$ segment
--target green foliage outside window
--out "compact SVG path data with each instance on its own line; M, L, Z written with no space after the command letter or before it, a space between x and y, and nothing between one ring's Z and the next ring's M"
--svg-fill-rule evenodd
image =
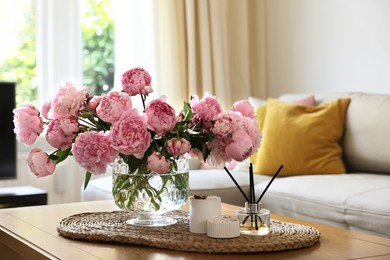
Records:
M83 84L90 86L89 90L92 94L99 95L107 92L113 87L114 75L114 47L113 43L114 33L114 24L113 20L109 15L110 0L87 0L86 10L83 15L82 29L83 49ZM15 81L17 85L16 94L16 102L17 106L27 102L38 106L38 83L36 61L36 18L35 5L31 3L31 11L26 13L25 19L26 19L25 27L21 33L21 39L17 54L6 58L0 65L0 81Z
M107 92L113 88L114 76L114 47L113 43L114 39L114 24L113 20L110 16L110 0L87 0L82 18L83 56L83 83L89 87L90 92L96 95L100 95Z
M30 11L26 12L25 16L26 22L26 27L21 31L22 38L20 42L20 46L16 55L6 58L0 66L0 80L7 81L16 82L16 104L19 105L28 102L37 105L38 101L38 84L36 62L36 16L34 3L30 5Z

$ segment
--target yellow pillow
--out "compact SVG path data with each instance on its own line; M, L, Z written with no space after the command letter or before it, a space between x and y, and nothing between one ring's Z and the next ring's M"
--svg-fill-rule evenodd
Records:
M264 124L264 121L266 113L266 105L263 105L258 107L255 112L256 121L258 125L260 132L261 133L262 133L262 129ZM257 159L258 150L257 152L253 154L250 158L250 161L255 164L256 162L256 157Z
M269 99L267 105L262 134L262 139L261 146L256 157L254 172L260 174L273 175L280 165L284 165L281 176L301 175L314 174L337 174L345 172L345 166L342 160L342 149L340 144L344 129L345 115L350 99L344 98L335 100L320 106L312 107L308 107L281 101L274 99Z
M266 105L262 105L257 108L255 112L256 120L259 127L260 134L261 132L262 134L262 130L266 113ZM316 103L314 95L309 95L297 100L291 101L292 103L299 104L299 105L312 107L316 105ZM258 152L258 151L250 157L250 161L255 164Z

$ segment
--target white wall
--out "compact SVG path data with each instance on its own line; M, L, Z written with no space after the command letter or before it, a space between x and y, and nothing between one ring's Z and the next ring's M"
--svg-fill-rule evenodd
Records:
M267 0L266 5L267 55L268 96L276 97L284 93L306 93L356 91L382 93L390 93L390 0Z

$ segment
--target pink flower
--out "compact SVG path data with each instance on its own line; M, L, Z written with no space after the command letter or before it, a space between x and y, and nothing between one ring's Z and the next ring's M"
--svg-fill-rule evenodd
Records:
M40 114L38 110L34 106L30 104L24 104L19 107L13 110L14 116L13 122L15 127L14 132L18 140L22 143L29 145L33 144L36 140L39 135L43 132L43 119L39 116Z
M150 155L147 160L148 166L149 169L154 172L160 174L164 174L169 170L170 166L170 162L163 156L158 152L152 152L154 153Z
M61 127L61 123L60 120L56 119L50 122L46 133L46 139L47 141L52 147L63 150L66 150L71 147L72 143L73 135L66 135Z
M75 118L67 118L62 120L61 119L60 124L61 128L65 134L66 135L73 135L78 132L79 128L78 123Z
M127 93L131 96L136 96L134 95L141 94L146 95L152 92L153 92L153 90L151 86L151 77L147 71L142 68L135 68L125 72L122 76L121 82L124 90Z
M47 154L40 149L38 148L34 148L29 154L27 157L26 161L29 171L31 174L36 176L37 177L42 177L50 175L53 173L56 167L54 161L49 158Z
M208 128L212 126L211 120L218 114L222 112L222 109L215 96L213 96L208 93L207 92L201 100L200 101L198 96L197 95L193 95L191 99L190 104L194 113L193 120L194 124L195 124L201 120L203 120L203 124L202 127L204 128Z
M207 160L206 160L209 165L214 166L218 168L222 168L224 167L226 162L230 161L232 158L227 155L225 150L226 146L227 145L222 144L218 139L215 139L206 145L211 150L210 154L207 158Z
M161 99L155 99L146 106L145 112L148 118L147 127L152 131L153 131L159 135L163 135L165 132L169 132L175 127L177 119L174 108L167 103Z
M219 144L217 152L213 152L218 154L217 158L222 158L226 161L233 159L240 161L244 160L238 160L239 156L236 154L234 155L236 158L231 157L233 151L228 152L226 149L232 142L238 142L238 140L233 139L233 137L237 131L241 131L247 135L250 139L251 143L250 148L248 151L249 156L256 152L259 146L261 137L256 121L248 117L241 116L241 113L230 111L221 113L214 118L215 122L211 129L212 133L216 136L216 140ZM243 148L244 144L242 143L240 146L240 152L243 152ZM221 153L222 149L226 153L226 157ZM241 132L238 136L244 136ZM235 146L233 146L228 149L231 149ZM249 141L246 138L245 141ZM216 160L219 162L220 160Z
M184 138L172 138L168 140L166 145L167 145L166 149L172 156L177 157L186 153L190 151L191 149L191 145L189 141Z
M48 119L49 119L48 116L48 114L51 108L51 101L46 101L42 107L41 112L41 113L43 117L43 118Z
M225 151L228 156L234 160L238 161L242 161L249 157L251 155L252 149L252 140L250 136L244 131L239 130L233 133L230 144L226 146L226 147Z
M248 100L241 100L236 102L235 102L232 107L233 112L234 111L237 111L241 113L242 115L250 118L253 119L255 118L254 113L254 109L253 107Z
M120 92L111 92L104 96L101 100L99 105L96 109L97 114L99 118L106 122L114 123L116 121L121 117L124 112L132 108L132 103L130 97L126 93Z
M84 89L78 90L74 85L70 83L66 83L65 85L61 87L52 100L50 109L48 113L48 118L53 119L62 119L70 117L77 117L82 109L84 104L86 100L87 94Z
M102 96L94 96L89 100L88 105L89 109L93 112L96 112L96 109L98 105L99 105L102 98Z
M261 137L262 137L258 126L256 122L256 120L251 120L247 117L245 117L244 120L244 125L242 129L242 130L246 132L251 139L252 141L252 148L248 157L255 153L258 149L260 146Z
M104 174L106 171L107 165L115 160L117 153L112 147L111 149L108 133L102 132L94 132L90 131L79 134L76 139L72 146L72 153L74 157L78 164L88 171L94 174Z
M230 111L228 112L224 112L219 114L214 118L215 122L212 128L211 127L211 131L221 142L226 144L230 142L230 139L232 132L239 128L243 127L244 123L241 116L234 112Z
M141 159L148 148L152 140L151 136L146 127L147 123L147 116L144 114L139 114L136 109L132 109L125 112L122 117L111 126L110 133L110 139L112 147L120 153L128 155L134 155L136 158Z

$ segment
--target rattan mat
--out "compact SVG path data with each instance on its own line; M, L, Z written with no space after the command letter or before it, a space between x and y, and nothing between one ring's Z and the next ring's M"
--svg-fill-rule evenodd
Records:
M165 214L176 219L177 223L173 225L164 227L137 227L125 223L129 218L133 217L132 213L120 211L84 213L71 216L64 219L58 224L57 230L59 234L67 238L94 241L126 243L129 244L184 251L208 253L238 253L278 251L312 246L318 242L320 237L320 232L316 229L312 227L290 223L271 220L270 230L270 234L264 236L242 235L236 238L228 239L216 239L207 237L205 234L196 234L189 232L189 221L188 212L177 210Z

